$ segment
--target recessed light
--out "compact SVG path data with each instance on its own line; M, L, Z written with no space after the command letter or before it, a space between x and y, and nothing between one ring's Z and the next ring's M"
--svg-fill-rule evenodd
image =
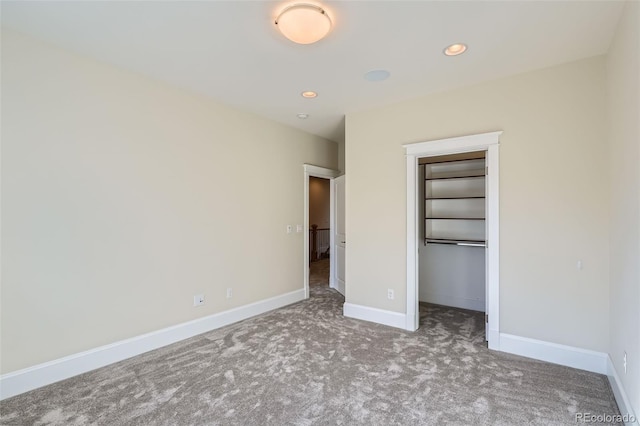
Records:
M463 53L467 50L467 46L464 44L460 43L457 43L450 45L444 49L443 53L447 56L455 56L459 55Z
M305 98L313 98L317 97L317 93L313 91L305 91L300 94Z
M302 119L303 119L303 120L308 118L309 116L308 114L304 113L299 113L295 116L297 116L297 118Z
M364 74L364 78L368 81L375 82L386 80L390 75L389 71L380 69L381 70L373 70L368 72Z

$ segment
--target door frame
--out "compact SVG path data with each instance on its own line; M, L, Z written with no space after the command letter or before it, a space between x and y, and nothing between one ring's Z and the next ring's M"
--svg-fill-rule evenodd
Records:
M330 182L330 220L330 278L329 284L331 288L335 288L334 276L335 260L336 253L333 248L334 244L335 216L334 207L334 179L341 174L338 170L331 169L308 164L303 164L304 209L303 242L304 240L303 253L303 272L304 294L305 299L309 298L309 275L310 271L309 264L309 190L309 178L314 177L328 179Z
M330 284L330 286L344 296L346 295L346 289L345 276L340 277L338 270L342 266L345 271L346 261L346 232L344 218L346 196L345 198L346 182L346 177L344 174L333 179L332 187L333 191L332 195L335 223L335 227L332 231L333 241L332 252L335 254ZM339 186L339 179L343 182L341 192L338 190ZM340 222L339 210L342 210L343 214L342 217L343 221ZM341 248L343 252L342 256L339 255ZM342 223L342 229L338 227ZM340 234L341 229L344 232ZM341 203L341 208L339 207Z
M486 295L488 331L486 338L490 349L499 350L499 193L499 138L503 131L427 141L403 145L406 152L407 194L407 241L406 324L405 328L410 331L418 330L419 323L419 294L418 269L419 265L418 248L420 237L418 233L418 202L420 198L418 192L418 158L478 151L486 151L487 181L487 246Z

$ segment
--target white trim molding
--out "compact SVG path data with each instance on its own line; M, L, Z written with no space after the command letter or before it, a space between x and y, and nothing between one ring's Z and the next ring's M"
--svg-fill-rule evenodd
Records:
M334 236L335 223L333 179L339 176L340 172L336 170L317 166L309 164L303 164L303 185L304 189L303 228L303 271L304 299L309 298L309 226L309 177L325 178L330 180L330 280L329 284L331 288L337 288L333 280L335 263Z
M340 171L332 169L313 165L305 163L303 166L304 171L308 173L311 176L325 178L329 179L337 177L340 175Z
M4 399L50 384L165 346L233 323L282 307L295 303L304 299L304 290L300 289L295 291L187 322L117 342L61 358L0 376L0 400Z
M503 131L485 133L402 145L406 151L407 197L407 247L407 282L406 319L405 330L416 331L419 325L418 247L420 237L418 235L418 199L418 159L424 157L480 151L486 151L486 164L488 169L487 182L487 281L486 298L487 302L488 326L487 340L490 349L500 350L499 328L499 138Z
M366 306L349 303L344 303L343 307L344 309L344 316L351 318L372 322L397 328L405 329L406 321L406 314Z
M425 157L426 156L443 155L470 152L486 150L491 146L499 143L499 137L504 132L499 131L463 136L432 140L402 145L406 151L406 155Z
M640 420L637 414L640 414L640 413L635 413L621 381L616 371L611 357L607 354L607 369L606 373L608 377L618 407L622 416L626 414L628 419L634 419L634 422L626 421L624 425L631 426L636 426L640 425Z
M500 351L530 358L601 374L607 374L607 365L608 355L605 353L569 346L523 337L504 333L500 333Z

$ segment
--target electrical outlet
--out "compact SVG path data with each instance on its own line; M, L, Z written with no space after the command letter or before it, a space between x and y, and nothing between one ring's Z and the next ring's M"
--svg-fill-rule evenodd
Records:
M623 366L624 372L626 375L627 371L627 354L625 350L623 357Z
M303 232L303 225L297 225L296 232L299 233Z
M193 306L200 306L205 304L205 299L204 295L195 295L193 298Z
M233 298L232 297L233 293L232 292L232 288L227 288L226 295L227 299Z
M394 300L394 290L392 289L388 289L388 293L387 295L389 300Z

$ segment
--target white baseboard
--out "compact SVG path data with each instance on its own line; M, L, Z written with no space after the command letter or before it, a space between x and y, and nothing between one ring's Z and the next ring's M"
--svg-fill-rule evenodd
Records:
M607 375L619 409L622 416L627 415L625 423L626 426L636 426L640 425L640 420L636 414L630 402L620 379L616 371L610 356L607 356Z
M500 333L499 350L505 352L562 365L584 370L601 374L607 374L607 363L608 355L605 353L594 351L527 338L504 333Z
M446 295L430 292L425 292L421 298L420 296L420 301L430 303L446 306L484 312L486 308L485 300L476 300Z
M406 325L406 314L359 305L348 303L343 304L343 313L345 317L363 320L398 328L405 329Z
M305 295L304 288L295 291L229 310L166 328L68 356L0 376L0 400L4 399L65 379L171 344L284 306L303 300Z

